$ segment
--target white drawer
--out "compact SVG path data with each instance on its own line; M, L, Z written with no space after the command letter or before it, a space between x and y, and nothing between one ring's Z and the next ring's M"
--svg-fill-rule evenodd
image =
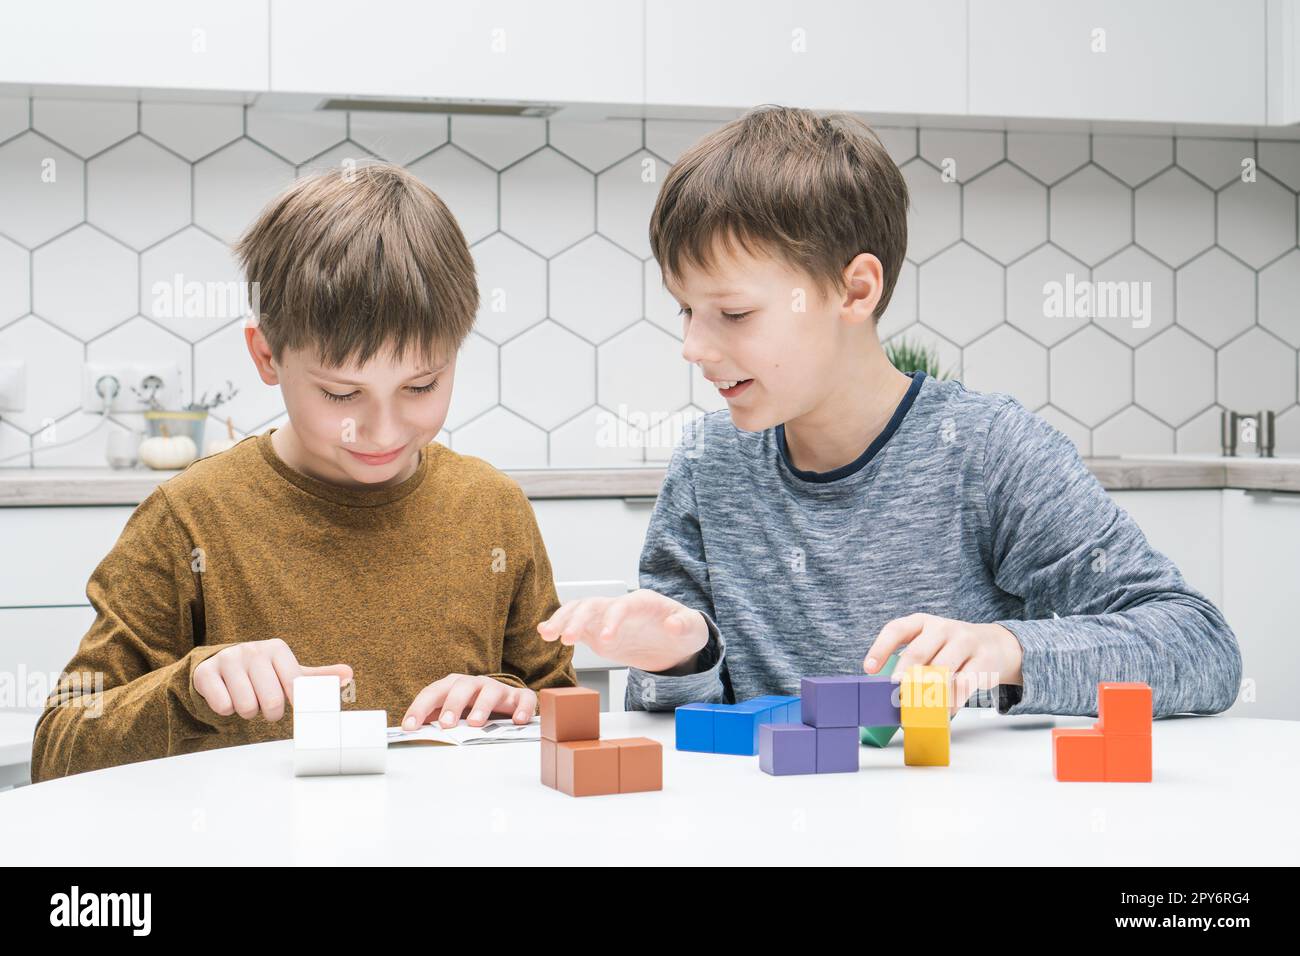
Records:
M105 507L0 507L0 607L86 604L86 585L93 570L112 548L135 508L127 506Z

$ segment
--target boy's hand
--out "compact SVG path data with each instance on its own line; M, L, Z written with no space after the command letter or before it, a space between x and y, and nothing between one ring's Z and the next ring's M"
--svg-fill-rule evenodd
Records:
M868 674L877 673L891 654L906 644L893 671L895 678L911 666L926 665L945 667L953 674L953 715L957 713L977 689L990 689L1001 684L1022 684L1023 648L1012 632L998 624L974 624L919 613L892 620L886 624L869 649L863 666Z
M493 714L511 715L515 723L523 724L531 721L537 709L537 695L534 691L501 682L493 678L453 673L425 687L414 699L402 721L403 730L415 730L429 722L432 715L440 711L437 723L445 729L458 724L466 709L472 707L467 723L471 726L483 726Z
M708 627L702 614L652 590L640 589L623 596L586 598L567 602L548 620L537 625L543 640L570 645L583 641L602 657L650 672L669 671L690 663L708 641Z
M224 649L195 666L193 677L194 688L213 711L222 716L238 715L251 720L260 714L269 721L278 721L284 716L286 699L292 704L293 682L297 676L338 676L342 685L353 679L352 669L345 664L310 667L301 666L284 640L276 639L240 643Z

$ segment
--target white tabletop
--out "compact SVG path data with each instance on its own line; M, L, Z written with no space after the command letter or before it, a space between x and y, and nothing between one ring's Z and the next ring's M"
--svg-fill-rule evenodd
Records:
M954 719L950 768L905 768L900 735L884 750L862 747L859 773L771 778L751 758L676 752L671 714L603 714L602 737L649 735L666 743L663 792L575 799L541 785L536 744L391 748L386 776L294 778L288 740L126 765L0 793L0 845L7 865L152 864L420 864L655 863L1054 864L1293 864L1300 862L1300 823L1295 810L1300 784L1300 722L1190 717L1155 722L1153 784L1059 784L1052 778L1050 726L1090 726L1089 718L1001 717L994 712L967 710Z

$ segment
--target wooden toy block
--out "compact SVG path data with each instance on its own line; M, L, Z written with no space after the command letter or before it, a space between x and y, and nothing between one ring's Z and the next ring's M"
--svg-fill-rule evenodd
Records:
M333 676L301 676L294 679L292 708L296 712L330 712L337 713L341 711L341 703L340 699L341 685L340 678Z
M949 727L952 702L952 691L950 679L950 671L946 668L919 665L908 670L900 676L900 721L905 733L911 728L934 729Z
M594 739L557 742L556 781L558 789L574 797L614 794L619 793L619 747L611 742Z
M886 747L898 731L901 725L892 725L894 726L864 727L860 728L860 742L880 748Z
M889 675L868 675L863 678L859 688L859 708L858 725L862 727L897 727L901 725L901 712L899 702L899 686Z
M541 720L541 736L558 742L594 740L600 737L599 696L597 691L585 688L573 687L569 688L547 688L539 693Z
M1152 782L1152 738L1150 734L1117 734L1106 732L1101 734L1104 744L1104 778L1106 782Z
M1052 732L1053 772L1056 780L1062 782L1101 782L1105 780L1105 754L1104 737L1098 730L1087 728L1054 728Z
M373 774L386 772L387 738L387 712L382 710L345 711L340 714L340 774Z
M675 711L676 750L683 751L714 753L714 715L723 705L712 703L693 703L677 707Z
M340 712L300 712L295 708L293 718L294 772L296 776L325 775L337 775L340 771L340 745L341 739Z
M1143 682L1101 682L1098 687L1098 720L1093 727L1105 734L1140 735L1150 735L1153 721L1153 697L1151 687Z
M798 705L799 697L776 695L765 695L751 700L746 703L770 705L771 713L762 719L761 723L794 723L799 722L798 715L792 716L790 712L790 704Z
M859 688L862 678L855 676L836 675L832 676L804 677L801 681L800 699L802 722L815 727L858 727Z
M830 773L857 772L859 768L859 730L855 727L837 727L815 728L816 736L816 770L817 774Z
M717 754L726 754L752 756L758 753L758 739L760 725L781 722L773 719L774 705L762 698L730 705L720 705L713 714L714 741L713 752ZM787 708L781 704L780 709L784 712Z
M540 777L542 784L552 788L557 788L557 742L544 737L540 740L541 760L541 768Z
M950 761L950 729L946 719L941 727L914 726L910 727L904 724L904 761L906 766L948 766Z
M812 774L817 772L817 729L802 723L785 724L765 724L759 727L759 745L760 769L771 775L787 775Z
M661 743L648 738L638 737L604 741L617 746L619 763L618 780L618 793L626 793L657 791L662 790L663 752Z

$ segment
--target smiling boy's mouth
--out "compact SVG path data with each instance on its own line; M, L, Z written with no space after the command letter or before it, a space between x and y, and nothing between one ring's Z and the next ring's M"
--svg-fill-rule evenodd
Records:
M715 385L723 396L727 398L732 398L737 396L746 389L753 380L752 378L748 378L737 380L714 380Z

